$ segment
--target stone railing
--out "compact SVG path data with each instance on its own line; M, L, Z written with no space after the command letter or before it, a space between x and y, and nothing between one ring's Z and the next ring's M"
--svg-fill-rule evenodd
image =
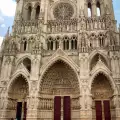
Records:
M47 110L51 110L53 107L53 99L49 98L39 98L39 102L38 109Z

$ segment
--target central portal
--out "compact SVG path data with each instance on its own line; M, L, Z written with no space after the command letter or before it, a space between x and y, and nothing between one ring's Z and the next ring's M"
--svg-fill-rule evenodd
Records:
M71 101L70 96L63 96L65 97L61 96L63 97L59 96L55 96L54 101L54 120L71 120Z
M80 110L80 95L79 84L76 73L75 72L71 67L70 65L69 65L65 62L61 60L57 61L48 68L43 76L42 80L41 81L39 95L38 115L38 117L41 119L48 120L72 120L70 119L79 120L80 118L80 114L79 116Z
M93 120L110 120L114 119L114 115L113 117L114 113L112 112L114 112L114 108L112 107L113 103L112 97L113 95L113 91L110 83L108 79L104 74L100 73L95 77L93 84L92 85L93 104Z

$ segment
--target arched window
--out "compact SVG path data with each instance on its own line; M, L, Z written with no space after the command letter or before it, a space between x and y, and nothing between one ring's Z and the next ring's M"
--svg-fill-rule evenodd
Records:
M105 35L101 34L99 36L99 47L104 47L105 45L104 36Z
M68 51L69 47L69 40L67 40L66 43L66 48Z
M68 50L69 48L69 37L67 36L66 35L63 39L63 48L64 50Z
M40 8L39 4L36 8L36 14L35 19L38 19L39 17L40 12Z
M75 49L77 49L77 40L75 40Z
M64 39L63 44L63 49L65 50L66 49L65 45L66 43Z
M47 40L47 50L53 50L53 38L50 36Z
M97 9L97 16L100 16L101 15L100 4L98 1L96 5Z
M23 63L26 68L30 73L31 70L31 60L29 58L25 58L23 61Z
M24 51L28 50L27 49L27 41L24 41Z
M53 50L53 41L51 41L50 49Z
M74 47L74 41L72 39L71 44L71 49L75 48Z
M91 17L92 15L92 7L90 1L88 4L88 17Z
M71 43L71 49L77 49L77 36L73 35L75 36L72 36L71 40L72 38Z
M31 20L31 16L32 8L30 5L28 8L28 12L27 17L28 15L27 20Z

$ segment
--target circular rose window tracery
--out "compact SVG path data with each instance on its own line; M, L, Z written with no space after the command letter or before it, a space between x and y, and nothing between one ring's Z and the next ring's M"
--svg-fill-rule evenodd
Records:
M55 18L58 19L65 19L63 20L69 19L73 16L74 12L74 10L71 4L67 3L59 3L54 9L53 13Z

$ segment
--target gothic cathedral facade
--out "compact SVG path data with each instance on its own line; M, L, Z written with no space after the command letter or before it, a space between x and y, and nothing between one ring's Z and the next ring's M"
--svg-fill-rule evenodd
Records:
M10 120L14 119L19 120L120 120L120 27L118 31L115 20L112 0L16 0L17 4L15 17L11 35L8 31L3 41L0 54L0 120Z

